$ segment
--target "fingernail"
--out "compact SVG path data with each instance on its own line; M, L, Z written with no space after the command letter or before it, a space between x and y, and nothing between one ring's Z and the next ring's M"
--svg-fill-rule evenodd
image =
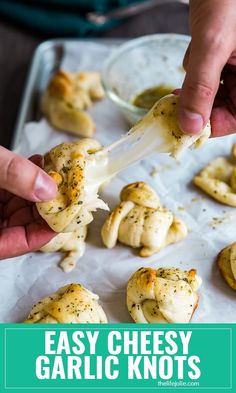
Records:
M181 91L181 89L180 88L173 90L171 94L179 96L177 95L180 95Z
M40 172L37 177L35 182L34 193L34 194L38 201L46 201L51 199L55 197L57 190L57 186L55 182L45 173L44 172Z
M179 114L179 120L182 131L188 134L194 134L198 133L203 130L204 122L202 117L200 114L196 113L183 109L182 109Z

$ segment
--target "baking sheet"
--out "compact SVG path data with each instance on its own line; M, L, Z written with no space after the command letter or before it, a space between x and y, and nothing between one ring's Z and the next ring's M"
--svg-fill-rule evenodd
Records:
M49 80L54 73L59 69L62 62L65 58L67 59L68 45L72 45L74 47L73 51L76 51L76 57L81 56L80 47L81 49L81 43L89 42L86 38L82 39L75 39L71 38L67 39L56 39L58 38L45 41L38 46L35 51L33 57L23 94L19 112L16 123L13 139L11 145L11 149L15 149L21 141L23 128L26 122L33 121L38 121L40 118L40 101L39 99ZM126 39L110 38L94 38L91 42L99 43L109 48L116 47L124 42Z
M64 273L58 266L61 257L60 253L49 254L33 253L13 259L1 261L0 282L0 295L1 301L0 322L20 322L26 317L32 305L42 297L56 290L67 283L78 282L99 295L102 304L110 322L132 322L126 307L125 298L126 284L131 274L142 266L160 267L167 266L175 266L185 269L196 268L203 279L203 284L200 290L200 299L199 306L191 322L236 322L235 312L236 308L235 292L230 289L220 276L215 261L217 253L224 247L236 240L236 209L224 206L212 200L191 185L191 179L208 161L219 155L228 155L232 144L236 139L236 135L208 141L200 151L187 151L179 162L165 155L153 156L136 164L121 173L103 188L101 195L111 208L117 204L120 190L125 184L139 180L146 181L157 191L164 205L168 207L179 217L186 221L190 233L186 239L165 249L159 253L145 259L138 257L137 251L119 244L113 250L104 249L101 240L100 231L107 213L102 211L97 212L90 227L85 255L79 260L75 269L69 273ZM26 124L21 143L16 151L26 156L36 153L43 153L50 148L63 141L75 139L63 133L56 132L44 119L40 122ZM90 111L97 125L96 138L103 144L107 144L119 138L129 128L114 104L106 99L96 104ZM68 70L87 69L99 69L110 50L107 46L91 43L79 43L75 46L71 44L67 46L63 67Z

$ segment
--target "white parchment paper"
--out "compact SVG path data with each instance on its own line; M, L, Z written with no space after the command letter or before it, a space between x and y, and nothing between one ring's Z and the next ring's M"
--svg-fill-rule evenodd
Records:
M49 254L35 253L12 259L1 261L0 280L0 296L1 300L0 315L0 322L21 322L28 314L32 305L42 297L56 290L67 283L78 282L98 294L110 322L132 322L126 307L126 284L131 274L142 266L160 267L173 266L185 269L196 268L203 279L203 284L200 290L200 299L199 306L193 317L193 322L236 322L236 294L227 285L221 277L216 264L216 256L221 249L236 240L236 209L224 206L210 199L191 184L192 177L212 159L220 155L228 155L232 145L236 140L236 135L227 137L211 140L199 151L187 151L178 163L173 159L165 155L154 156L138 163L121 173L102 189L101 197L109 204L111 209L118 203L120 189L128 183L136 181L147 181L158 193L163 203L186 222L190 233L184 241L168 247L159 253L147 258L138 257L136 251L120 244L111 250L105 249L102 243L100 233L107 212L98 211L94 216L94 220L90 227L85 255L79 260L75 269L66 275L58 266L61 257L60 253ZM35 153L43 153L57 144L74 138L54 130L44 118L38 123L30 123L26 125L21 142L17 150L21 155L29 156ZM103 144L107 144L117 139L128 130L128 126L116 107L107 99L93 106L90 111L97 125L96 138ZM103 61L110 49L101 45L89 43L69 44L62 67L69 70L86 69L100 69Z

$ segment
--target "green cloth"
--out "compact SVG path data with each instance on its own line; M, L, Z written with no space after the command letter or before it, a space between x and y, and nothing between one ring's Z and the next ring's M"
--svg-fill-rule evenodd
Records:
M30 1L8 0L9 1L0 0L0 15L19 23L20 23L34 31L55 36L79 36L81 37L95 35L102 31L110 28L115 25L117 21L111 21L101 26L98 26L86 20L85 15L88 12L94 11L99 12L107 12L116 8L126 6L130 4L139 2L145 0L34 0Z

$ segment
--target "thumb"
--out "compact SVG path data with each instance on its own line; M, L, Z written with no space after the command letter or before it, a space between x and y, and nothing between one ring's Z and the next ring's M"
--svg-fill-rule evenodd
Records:
M221 43L213 43L204 42L204 36L200 43L197 39L192 39L191 45L189 48L188 58L185 58L185 64L187 68L186 76L182 88L180 95L180 100L178 114L179 125L184 133L191 134L195 134L201 131L209 119L211 112L215 96L219 87L221 72L230 55L228 52L226 47L223 47Z
M1 188L30 201L36 202L50 200L55 196L57 189L56 183L39 167L32 162L0 146L0 165L1 169L0 180L0 186Z

